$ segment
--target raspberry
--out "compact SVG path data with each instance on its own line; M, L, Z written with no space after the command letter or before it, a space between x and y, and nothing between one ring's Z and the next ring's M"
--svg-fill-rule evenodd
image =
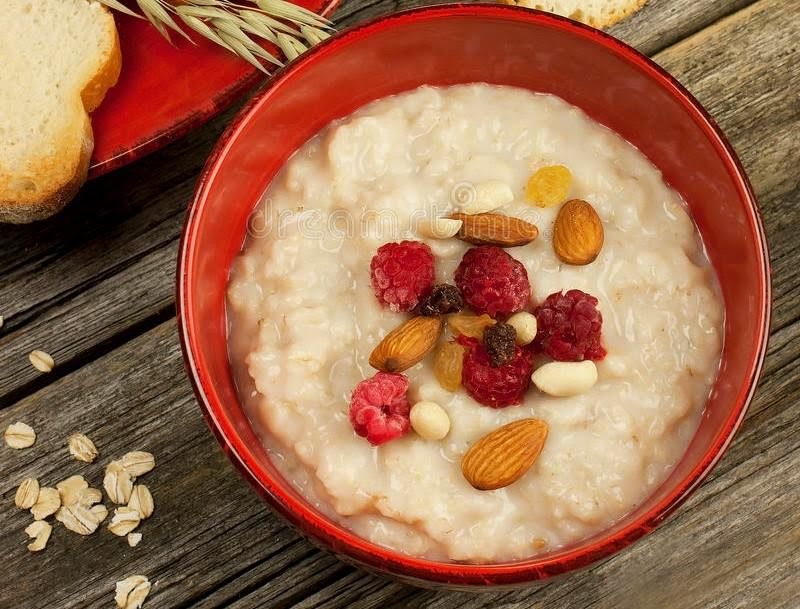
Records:
M360 382L355 388L352 395L349 413L351 423L357 435L364 437L373 445L379 445L404 435L410 428L410 408L406 395L409 384L408 378L400 374L377 372L373 377Z
M463 307L463 299L460 293L456 287L448 284L438 284L432 288L432 292L422 300L419 306L419 314L427 316L434 316L459 312Z
M494 408L500 408L520 403L530 384L533 367L533 351L528 348L516 346L511 361L499 367L492 366L489 355L485 347L475 339L461 336L456 340L467 348L463 363L462 384L469 395L481 404Z
M565 293L559 292L551 294L535 311L538 328L534 344L537 349L558 361L602 360L606 356L606 351L601 344L602 315L596 307L598 303L597 298L580 290L572 289Z
M372 287L380 303L395 312L408 311L416 307L420 300L431 291L434 279L434 259L432 251L427 244L416 241L403 241L398 243L388 243L381 246L373 257L370 265Z
M509 315L524 308L530 297L530 285L525 267L501 248L493 246L480 246L467 250L455 272L455 281L466 303L477 313L487 313L493 317L500 315Z

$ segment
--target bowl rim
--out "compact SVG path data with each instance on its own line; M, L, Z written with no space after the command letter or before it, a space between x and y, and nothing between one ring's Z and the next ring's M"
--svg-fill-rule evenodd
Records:
M755 195L740 160L717 124L691 93L663 68L629 45L601 31L550 13L513 6L482 3L470 4L456 3L409 9L378 17L342 30L276 72L267 85L242 108L219 139L205 164L186 212L178 253L176 313L180 340L188 375L206 421L228 457L246 479L272 508L303 533L330 550L365 567L422 582L474 587L523 584L582 568L608 557L636 541L659 525L700 485L725 452L744 418L762 371L768 343L772 300L771 275L767 241ZM714 146L719 156L732 175L741 198L747 202L746 216L758 242L759 279L763 286L763 302L758 314L757 347L750 357L747 384L739 394L715 439L700 462L648 512L613 534L600 537L591 545L580 549L560 551L512 563L474 564L435 561L407 555L370 542L316 513L286 492L279 481L259 474L258 461L238 435L231 421L226 417L221 403L209 398L210 376L198 360L200 351L191 329L194 316L193 296L189 289L198 218L208 202L208 191L228 151L252 116L290 76L325 54L334 53L339 46L378 30L420 20L444 18L450 16L508 19L561 30L599 44L656 81L686 109Z

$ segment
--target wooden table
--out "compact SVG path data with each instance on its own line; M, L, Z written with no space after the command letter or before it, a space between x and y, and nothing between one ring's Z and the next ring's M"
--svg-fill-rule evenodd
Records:
M145 608L442 608L732 608L797 609L800 605L800 366L800 283L798 166L800 162L800 4L795 0L650 0L646 8L611 32L644 51L679 78L711 112L738 150L758 195L770 242L775 284L774 322L764 377L741 432L710 478L664 526L626 551L586 571L522 591L478 595L421 590L375 577L345 564L300 538L258 500L222 454L205 424L185 376L175 325L173 282L177 244L186 205L208 152L231 116L231 111L158 153L88 184L65 212L50 221L28 226L0 227L0 313L6 320L0 334L0 430L17 419L31 424L39 434L34 448L18 452L0 445L0 609L112 607L114 581L139 572L155 583ZM31 517L13 506L14 489L29 474L51 485L76 472L100 487L104 462L133 448L153 451L159 465L145 480L155 495L156 513L139 528L145 538L135 549L103 529L85 538L57 526L45 551L29 554L23 530ZM411 4L406 2L345 0L335 16L341 26ZM92 466L69 459L66 436L79 430L94 439L103 454ZM35 348L51 352L58 364L51 374L41 374L28 364L27 354Z

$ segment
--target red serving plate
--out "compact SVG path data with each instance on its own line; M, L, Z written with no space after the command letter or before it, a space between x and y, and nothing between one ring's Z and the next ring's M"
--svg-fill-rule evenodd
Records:
M122 166L162 147L222 111L265 77L244 61L198 35L192 34L195 45L173 34L173 45L166 41L146 20L115 13L122 53L122 69L118 82L108 93L103 103L92 115L95 144L89 172L90 177L95 177ZM324 15L330 14L339 0L293 0L295 4Z

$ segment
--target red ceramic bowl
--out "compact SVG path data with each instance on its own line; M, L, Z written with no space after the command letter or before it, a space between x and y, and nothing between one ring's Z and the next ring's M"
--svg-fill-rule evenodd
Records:
M759 376L765 351L770 315L770 285L767 249L755 199L738 159L710 117L682 86L646 57L611 37L568 20L533 11L494 5L454 5L419 9L382 18L340 34L288 66L240 114L221 139L206 166L188 214L180 251L178 275L178 317L188 370L208 422L230 458L264 499L290 522L321 545L363 566L412 581L462 587L522 584L580 568L618 551L655 528L697 487L720 458L742 420ZM427 84L444 85L479 81L516 86L563 97L637 146L662 171L666 180L683 195L701 232L724 293L726 315L721 368L696 435L673 473L643 504L608 530L555 552L521 562L485 565L436 562L406 556L363 540L322 515L291 487L274 468L241 408L227 358L225 296L229 267L242 246L248 216L277 171L292 153L332 119L345 116L372 100Z

